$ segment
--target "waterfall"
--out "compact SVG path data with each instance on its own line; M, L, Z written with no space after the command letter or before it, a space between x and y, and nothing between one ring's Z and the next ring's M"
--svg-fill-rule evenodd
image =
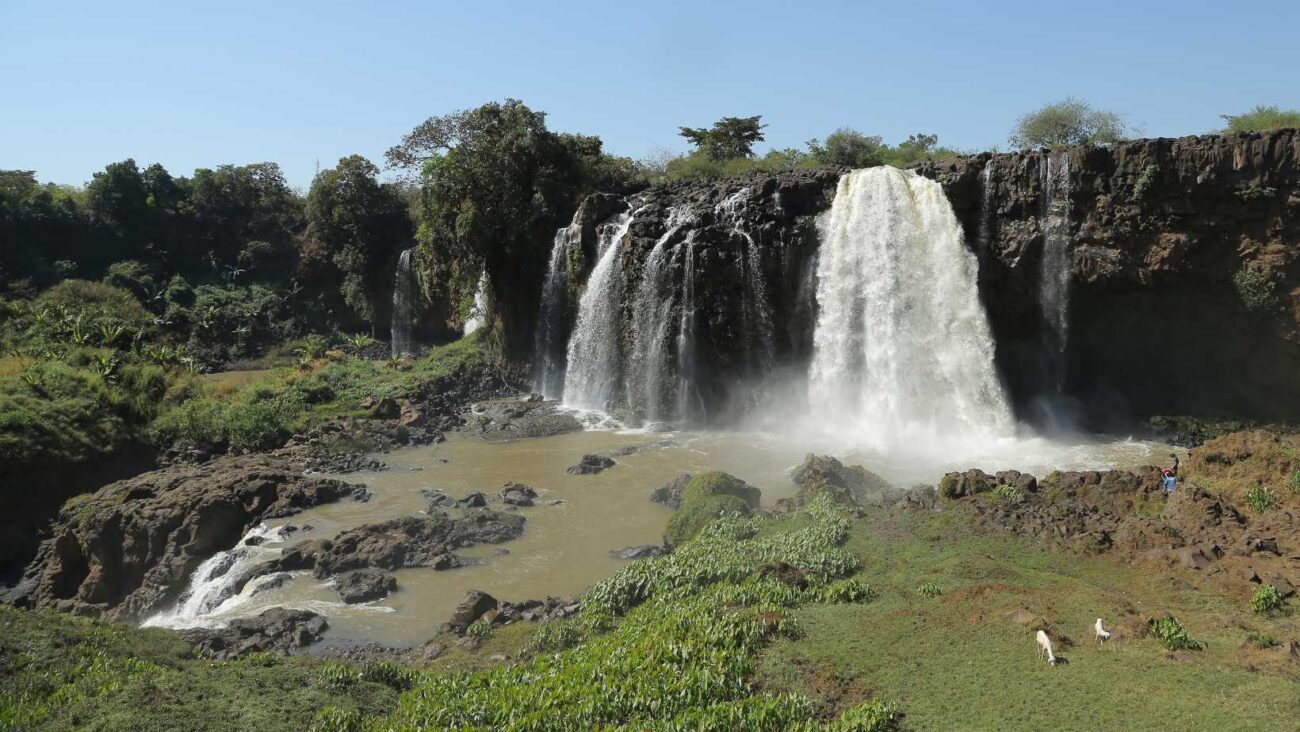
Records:
M141 624L146 627L186 628L193 627L218 627L225 623L217 618L244 602L256 592L260 582L271 579L272 575L259 574L255 571L258 566L279 556L282 550L278 546L286 538L281 530L259 525L248 532L235 547L215 554L200 564L191 577L188 586L172 609L155 614Z
M819 306L809 378L809 398L814 418L849 430L878 446L910 446L930 438L998 437L1012 434L1012 420L993 362L993 340L977 291L977 259L964 245L961 227L938 182L887 166L854 171L842 177L824 227L818 265L817 298Z
M668 213L665 232L654 244L641 269L641 275L632 304L632 321L631 332L632 354L626 373L628 404L641 407L647 422L661 422L667 417L663 412L664 375L669 368L667 359L670 347L671 313L674 295L670 280L668 243L688 221L686 209L673 208Z
M581 231L577 224L571 224L558 230L554 239L542 292L542 297L534 343L534 389L548 399L560 399L563 395L565 367L565 337L568 330L569 308L569 259L574 248L580 244Z
M774 345L773 320L764 277L761 252L753 236L745 229L743 219L744 205L751 193L750 188L743 188L730 196L715 207L715 213L731 224L733 233L746 241L745 249L739 258L743 286L741 308L744 343L750 368L761 373L770 369L774 361Z
M406 249L400 255L394 277L393 304L391 322L391 347L393 356L397 357L414 353L416 349L412 334L413 328L413 281L411 269L412 249Z
M482 328L486 323L488 308L489 282L487 273L485 269L479 278L476 288L473 305L469 315L463 326L463 335L468 335Z
M676 386L676 418L692 423L702 416L703 406L696 382L697 367L696 358L696 327L695 276L694 268L695 252L695 231L691 230L679 248L683 261L682 270L681 301L676 339L677 361Z
M977 234L978 251L985 254L990 253L995 235L996 219L997 214L996 205L996 190L997 182L993 175L994 163L991 158L981 170L978 179L980 191L979 227Z
M1039 298L1042 315L1047 327L1046 333L1048 361L1054 388L1058 393L1063 386L1064 368L1062 356L1068 344L1069 292L1071 277L1070 190L1068 160L1068 151L1062 151L1058 156L1048 152L1044 157L1042 171L1042 222L1043 244Z
M620 271L621 252L624 238L634 217L624 213L601 225L598 244L598 260L590 275L580 300L577 320L568 346L563 398L566 404L580 408L607 411L619 394L621 383L621 330L620 326L622 299Z

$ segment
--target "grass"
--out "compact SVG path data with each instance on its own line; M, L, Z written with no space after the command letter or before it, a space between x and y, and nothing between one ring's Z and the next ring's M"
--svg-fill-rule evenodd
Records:
M768 690L804 693L831 714L867 695L896 701L906 713L905 727L918 730L1055 729L1269 729L1300 714L1300 671L1279 656L1252 657L1243 647L1249 635L1285 635L1278 621L1244 615L1230 598L1184 588L1103 560L1051 553L1013 538L974 536L962 530L964 518L948 513L937 515L872 516L853 525L846 548L863 558L863 569L855 576L873 587L877 600L865 605L809 606L792 614L802 631L800 639L776 641L759 662L755 678ZM1194 637L1207 644L1200 653L1167 652L1156 639L1133 633L1098 648L1088 629L1098 615L1110 625L1123 616L1135 620L1167 609L1175 611ZM1036 657L1032 628L1007 620L1007 613L1023 607L1049 621L1058 654L1069 662L1052 668ZM945 588L941 598L919 597L914 588L929 582Z

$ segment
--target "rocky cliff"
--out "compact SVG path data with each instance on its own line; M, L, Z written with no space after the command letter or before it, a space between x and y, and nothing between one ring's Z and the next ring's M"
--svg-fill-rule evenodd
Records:
M1300 270L1300 130L1140 141L1104 147L978 155L920 165L915 171L941 182L980 262L980 290L997 343L996 363L1020 418L1045 423L1065 417L1099 430L1153 415L1181 414L1300 420ZM810 355L815 314L817 215L829 208L841 170L813 170L659 187L626 197L599 195L584 201L569 231L565 304L549 354L563 369L564 347L581 318L578 297L601 256L602 228L622 214L633 219L618 242L617 278L600 299L617 312L615 356L602 355L619 387L609 406L633 415L724 421L763 395L762 374L803 371Z

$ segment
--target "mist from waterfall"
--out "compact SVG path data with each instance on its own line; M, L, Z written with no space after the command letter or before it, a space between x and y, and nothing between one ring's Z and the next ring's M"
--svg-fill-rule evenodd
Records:
M1041 224L1043 237L1043 247L1041 261L1039 302L1046 329L1046 347L1050 382L1058 394L1064 386L1064 352L1068 344L1069 314L1069 292L1071 280L1070 187L1067 150L1059 153L1045 153L1042 168Z
M548 399L559 399L563 396L566 358L566 336L568 332L569 310L568 294L570 285L568 268L571 254L580 244L581 230L576 222L558 230L554 238L542 291L542 297L534 340L534 390Z
M927 444L1008 437L1014 433L1013 420L993 362L994 342L977 290L977 259L964 244L962 229L939 183L906 171L882 167L854 171L841 177L832 207L823 221L817 285L818 315L807 385L811 419L874 448L908 450Z
M391 352L394 357L414 354L416 349L413 337L413 327L414 283L411 268L412 249L406 249L400 255L394 276L391 324Z
M487 272L483 271L477 283L472 309L463 326L463 335L468 335L480 329L486 325L487 319L489 291L489 282Z
M620 266L624 238L633 220L633 215L622 213L601 225L598 240L598 260L590 275L580 300L577 319L568 345L563 397L564 404L575 408L607 411L620 394L622 377L620 313L622 305Z

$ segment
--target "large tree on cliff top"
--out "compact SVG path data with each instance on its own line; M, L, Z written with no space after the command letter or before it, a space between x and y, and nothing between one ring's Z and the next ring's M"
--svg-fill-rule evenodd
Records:
M725 117L718 121L709 129L681 127L679 134L692 143L698 152L702 152L715 160L725 160L753 157L753 144L765 140L761 130L766 126L760 123L761 115L749 117Z
M599 180L613 174L598 138L554 133L546 129L545 114L512 99L425 120L385 154L390 165L420 174L421 204L417 236L425 292L435 304L446 304L448 319L455 325L464 303L472 299L480 273L486 270L491 288L493 313L501 320L509 349L518 354L528 347L547 251L556 229L568 221L581 195L611 181Z
M1114 143L1126 139L1129 129L1119 113L1094 108L1087 102L1073 98L1067 98L1021 116L1009 138L1010 145L1020 149Z

